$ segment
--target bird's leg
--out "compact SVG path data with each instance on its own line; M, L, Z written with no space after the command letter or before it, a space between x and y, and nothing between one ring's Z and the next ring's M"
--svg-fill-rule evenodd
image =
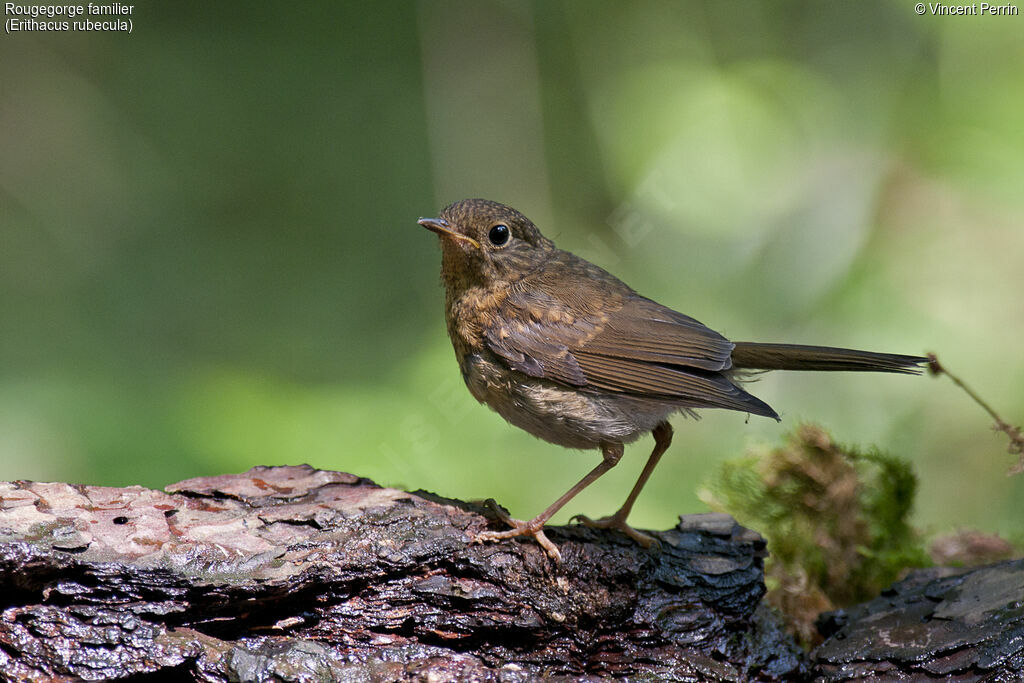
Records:
M543 532L543 525L568 502L580 492L617 464L621 458L625 447L620 443L602 443L602 461L577 483L540 514L529 521L518 520L501 513L499 517L512 528L502 532L488 531L480 532L473 539L474 543L512 538L526 535L533 536L552 558L560 562L561 556L557 546L550 541Z
M639 494L664 453L671 443L673 432L671 425L667 422L661 422L652 431L655 441L655 446L643 470L625 502L617 512L610 516L595 520L582 515L577 515L573 519L578 520L584 525L596 528L607 528L616 529L624 533L645 547L649 547L657 542L654 538L635 529L628 525L626 521Z

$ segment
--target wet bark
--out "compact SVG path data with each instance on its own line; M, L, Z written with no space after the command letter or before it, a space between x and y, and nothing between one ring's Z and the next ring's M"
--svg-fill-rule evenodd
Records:
M685 517L677 528L655 534L661 549L648 551L615 534L576 527L554 528L548 534L560 547L565 561L559 566L528 539L472 546L471 535L497 522L479 505L380 487L352 475L300 467L278 467L183 482L162 491L22 482L0 483L0 676L5 680L67 680L130 677L134 680L438 680L527 681L543 676L576 680L613 676L659 680L796 680L807 677L806 661L762 606L764 540L723 514Z
M1013 560L970 570L938 568L916 571L884 592L878 598L850 609L826 614L819 621L819 629L829 638L813 652L815 680L832 683L842 681L986 681L992 683L1024 680L1024 560Z
M646 551L617 534L576 527L554 527L548 533L561 548L565 562L558 566L531 540L472 546L470 536L496 522L483 506L380 487L352 475L300 467L280 467L181 482L164 492L135 487L122 489L25 482L0 483L0 679L14 681L130 678L134 681L190 680L471 680L476 681L595 680L601 677L678 681L1024 680L1024 559L968 570L933 569L915 572L871 602L823 616L820 627L828 639L806 659L762 606L764 541L723 514L688 516L673 530L656 533L661 549Z

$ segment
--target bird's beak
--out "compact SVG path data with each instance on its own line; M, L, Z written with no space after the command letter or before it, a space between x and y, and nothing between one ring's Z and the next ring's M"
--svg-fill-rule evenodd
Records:
M453 231L448 222L440 218L419 218L418 224L434 232L443 237L449 237L468 242L479 249L481 245L476 240L466 235Z

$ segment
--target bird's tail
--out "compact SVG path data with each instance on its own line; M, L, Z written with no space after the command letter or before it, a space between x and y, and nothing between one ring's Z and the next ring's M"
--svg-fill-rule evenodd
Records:
M735 369L761 370L847 371L889 372L911 374L920 374L922 365L929 361L925 357L873 352L829 347L747 342L736 342L731 357Z

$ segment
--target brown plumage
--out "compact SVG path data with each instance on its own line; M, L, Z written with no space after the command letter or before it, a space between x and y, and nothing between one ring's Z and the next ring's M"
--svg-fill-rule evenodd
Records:
M626 518L638 494L671 439L670 414L700 408L724 408L779 419L772 407L744 390L736 380L737 370L845 370L915 373L926 358L824 347L732 342L696 320L642 296L603 269L555 246L527 218L513 208L484 199L469 199L447 206L438 218L418 221L440 236L448 329L466 384L473 395L512 423L540 438L570 448L601 448L604 460L548 509L530 521L508 520L510 531L480 533L476 540L491 540L532 534L557 559L559 550L543 535L543 524L576 494L617 463L625 444L651 431L657 443L648 463L622 508L612 516L586 524L619 529L646 545L652 539L626 525Z

